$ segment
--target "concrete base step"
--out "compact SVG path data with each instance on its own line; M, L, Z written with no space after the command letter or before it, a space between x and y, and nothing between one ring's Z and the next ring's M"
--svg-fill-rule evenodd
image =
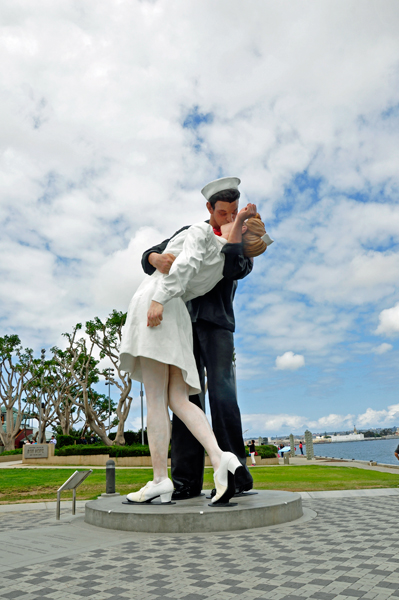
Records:
M296 493L277 491L259 491L257 494L245 497L235 498L231 500L236 506L218 508L209 506L210 500L203 496L166 505L136 504L130 505L122 504L124 497L103 498L85 503L85 522L98 527L117 530L156 533L183 533L227 531L242 530L268 526L289 522L300 518L303 514L301 496Z

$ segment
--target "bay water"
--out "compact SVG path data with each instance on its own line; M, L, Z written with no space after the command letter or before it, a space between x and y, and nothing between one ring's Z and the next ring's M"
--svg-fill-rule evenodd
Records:
M394 453L399 443L399 435L397 439L373 439L362 441L346 442L322 443L314 444L314 452L315 456L324 456L336 458L351 459L368 461L372 460L381 463L399 465L399 462L395 456ZM295 454L299 454L298 446ZM305 447L304 452L306 455Z

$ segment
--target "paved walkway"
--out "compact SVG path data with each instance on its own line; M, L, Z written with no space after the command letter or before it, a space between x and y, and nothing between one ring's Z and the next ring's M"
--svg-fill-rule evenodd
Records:
M197 534L151 535L109 531L86 525L83 520L83 502L78 502L77 517L71 517L67 508L63 508L61 522L55 521L54 508L51 504L0 507L0 555L1 575L0 600L77 600L92 597L96 600L160 600L166 598L193 600L217 599L264 600L298 600L304 598L320 600L347 600L357 598L382 600L399 597L399 532L397 524L398 489L331 492L314 492L303 496L305 517L291 524L228 534Z

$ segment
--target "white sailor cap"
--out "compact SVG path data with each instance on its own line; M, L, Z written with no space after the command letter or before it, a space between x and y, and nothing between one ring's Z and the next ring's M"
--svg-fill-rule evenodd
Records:
M215 194L221 191L231 189L238 189L238 185L242 182L239 178L235 177L225 177L212 181L205 185L201 191L207 201Z

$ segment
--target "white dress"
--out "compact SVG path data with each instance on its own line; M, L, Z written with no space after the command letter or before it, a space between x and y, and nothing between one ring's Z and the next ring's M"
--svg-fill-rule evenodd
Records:
M170 240L164 251L177 257L173 263L168 275L163 275L156 270L152 276L147 276L134 295L129 306L126 323L123 329L120 351L120 370L127 371L132 379L143 382L139 357L142 356L179 367L185 380L189 387L189 395L200 393L200 383L194 356L191 319L184 302L208 293L223 277L225 255L220 251L226 242L224 238L215 235L212 226L202 221L183 231ZM158 327L147 327L147 312L152 299L164 305L163 320Z

